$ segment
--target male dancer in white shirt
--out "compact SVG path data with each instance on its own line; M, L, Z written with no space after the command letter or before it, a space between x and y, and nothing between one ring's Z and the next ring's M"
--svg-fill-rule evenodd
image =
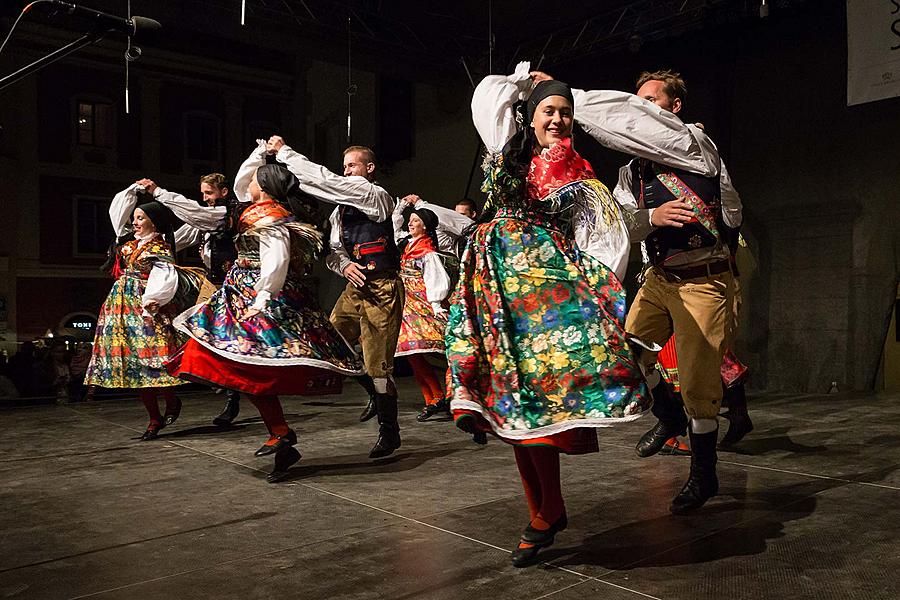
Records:
M717 416L722 399L720 365L735 328L732 306L735 290L730 251L742 219L742 206L713 141L698 127L683 123L677 115L686 91L678 74L660 72L641 76L638 95L621 92L572 90L579 125L605 146L638 157L620 171L619 188L631 191L631 202L621 192L615 196L630 215L629 231L632 241L645 240L651 265L627 317L625 328L640 354L639 359L652 389L662 383L655 365L657 352L674 332L680 365L684 374L680 379L684 408L667 401L671 394L655 394L655 411L663 431L652 430L643 436L666 440L690 427L692 452L690 477L669 508L675 515L694 511L719 492L716 471ZM551 77L536 71L531 76L536 82Z
M370 395L370 404L363 413L361 420L371 419L373 407L380 426L379 437L369 454L371 459L391 455L401 444L397 414L397 392L392 378L394 357L401 324L404 290L399 275L399 253L395 244L392 218L394 199L375 181L376 163L374 152L365 146L350 146L343 155L344 175L340 176L313 162L286 145L281 137L273 136L268 143L269 151L297 177L302 191L322 201L337 205L330 217L329 254L325 260L328 268L347 279L347 284L331 313L331 322L351 346L361 344L366 375L357 379Z

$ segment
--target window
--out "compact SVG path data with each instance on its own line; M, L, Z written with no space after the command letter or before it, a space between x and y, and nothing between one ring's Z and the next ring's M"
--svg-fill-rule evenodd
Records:
M104 148L112 148L114 139L114 112L112 104L86 101L78 101L77 106L77 140L80 145Z
M109 245L115 236L108 214L109 198L75 197L74 238L74 250L76 256L86 256L105 255Z
M190 160L198 160L215 162L219 161L220 155L219 119L210 113L194 111L185 114L185 157Z

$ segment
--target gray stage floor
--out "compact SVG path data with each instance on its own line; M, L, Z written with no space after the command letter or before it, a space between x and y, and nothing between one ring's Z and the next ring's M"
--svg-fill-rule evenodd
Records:
M145 425L145 413L137 400L0 410L0 598L65 598L366 599L370 598L613 599L900 598L900 399L899 395L765 396L751 399L756 430L733 452L720 454L721 495L692 517L670 517L666 507L687 473L688 458L636 458L631 447L651 419L600 433L600 454L563 458L563 481L570 523L538 568L514 569L508 555L526 521L526 511L511 449L495 440L479 448L448 422L415 423L415 384L401 380L403 448L380 463L366 459L377 425L356 422L364 396L351 386L342 397L286 398L285 409L300 436L301 459L288 482L271 486L263 480L271 460L251 456L266 434L253 408L246 403L234 429L222 432L207 424L223 401L212 393L187 396L181 419L156 442L136 442Z

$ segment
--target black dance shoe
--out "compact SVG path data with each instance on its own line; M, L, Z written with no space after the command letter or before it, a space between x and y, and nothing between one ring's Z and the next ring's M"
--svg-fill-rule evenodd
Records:
M525 529L521 538L520 543L526 543L531 545L525 548L518 546L512 552L511 559L513 566L520 568L532 565L536 562L536 557L541 549L549 547L554 543L556 533L567 529L567 517L564 513L560 518L547 529L543 530L533 528L530 523Z
M660 420L656 425L645 433L636 444L635 451L638 456L642 458L648 457L659 453L663 448L668 440L679 435L684 435L684 430L680 424L673 426L665 422Z
M443 412L446 416L450 414L449 405L446 400L442 400L434 404L425 405L421 412L416 417L417 422L424 422L428 420L432 417Z
M179 397L175 397L175 405L174 409L170 411L168 407L164 415L164 426L170 426L179 418L182 407L182 402Z
M226 391L227 399L225 404L220 414L213 419L213 424L219 427L229 427L239 414L240 408L240 394L231 390Z
M301 456L300 452L291 446L285 446L275 455L275 464L273 469L266 477L268 483L276 483L282 481L288 476L290 467L300 460Z
M659 453L660 455L689 456L691 453L690 448L676 437L674 437L669 439Z
M142 441L150 441L159 438L159 432L164 426L160 424L150 423L145 432L138 438Z
M265 444L258 449L253 455L258 457L265 456L272 454L275 454L285 448L291 447L297 443L296 433L292 430L291 430L284 436L274 436L277 441L273 444Z
M729 426L727 432L719 443L719 448L726 448L738 443L749 433L753 431L753 425L752 421L747 413L739 413L732 411L721 415L729 420Z

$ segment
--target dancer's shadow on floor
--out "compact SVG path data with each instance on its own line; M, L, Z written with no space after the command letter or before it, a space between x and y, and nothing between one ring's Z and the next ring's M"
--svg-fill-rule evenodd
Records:
M342 408L350 408L357 407L361 408L365 406L365 401L359 401L355 402L353 401L330 401L312 400L310 401L302 401L300 405L307 406L321 407Z
M819 492L850 485L844 481L820 479L802 481L793 485L747 490L747 476L744 472L740 481L732 474L721 491L721 495L690 516L666 516L629 523L586 537L580 546L552 548L541 554L542 560L558 566L597 565L613 570L628 570L636 568L677 566L710 562L732 557L758 555L766 551L769 540L785 537L785 524L807 518L817 510ZM884 480L898 469L895 464L858 474L855 480L868 482ZM601 509L577 516L579 522L602 522L609 519L609 504ZM840 568L852 556L835 557L829 568ZM657 488L655 494L663 491Z
M172 438L173 439L202 435L232 435L250 427L264 424L259 416L236 420L229 425L224 427L220 427L212 424L206 425L200 425L177 430L169 430L169 428L164 428L158 439ZM315 418L322 413L316 413L294 414L286 414L285 416L288 421L292 423L307 421Z
M291 468L287 477L282 481L287 482L296 481L315 476L369 475L374 474L395 473L413 470L432 460L449 456L462 451L474 449L474 444L462 442L435 449L427 450L401 451L382 459L374 460L363 454L348 455L340 458L339 462L332 462L325 464L299 463Z
M665 516L628 523L584 538L581 546L552 548L542 553L542 559L557 566L596 565L613 570L629 570L635 568L676 566L709 562L731 557L756 555L765 552L769 540L784 537L784 523L809 517L817 508L816 491L844 485L839 482L823 482L813 488L806 482L784 487L747 492L745 478L741 482L730 481L728 488L721 490L722 495L690 516ZM599 514L588 513L577 516L580 522L602 522L609 519L609 505ZM653 492L663 494L662 490L657 489Z
M739 455L760 456L775 452L805 454L826 452L830 449L824 445L809 446L796 442L787 435L791 428L786 427L768 429L764 435L756 435L744 440L733 446L721 449L721 451Z

